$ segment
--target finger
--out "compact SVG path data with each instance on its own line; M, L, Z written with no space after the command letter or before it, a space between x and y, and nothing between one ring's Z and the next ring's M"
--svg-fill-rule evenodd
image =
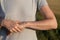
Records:
M22 31L18 28L20 27L15 27L15 28L18 32Z
M17 24L18 28L22 31L24 29L23 26L21 26Z
M13 31L14 30L10 30L11 34Z
M17 23L17 27L21 30L19 31L23 31L24 28L22 27L18 24Z
M16 32L18 31L14 28L12 28L13 33L14 32Z
M18 28L22 31L23 31L24 27L23 29L20 25Z

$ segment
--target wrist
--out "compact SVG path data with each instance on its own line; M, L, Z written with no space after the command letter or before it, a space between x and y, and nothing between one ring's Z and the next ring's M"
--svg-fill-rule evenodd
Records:
M28 22L26 22L25 25L26 28L29 28L30 27L30 23Z
M28 27L28 23L26 22L21 22L20 25L22 25L24 28Z

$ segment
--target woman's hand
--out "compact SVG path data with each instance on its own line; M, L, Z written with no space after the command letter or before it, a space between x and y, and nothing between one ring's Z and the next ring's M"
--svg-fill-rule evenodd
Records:
M25 27L25 23L23 23L18 21L6 20L6 19L2 21L2 26L6 27L9 31L10 29L10 32L21 32Z
M22 32L26 27L26 23L20 22L15 21L16 24L14 26L10 31L13 32Z

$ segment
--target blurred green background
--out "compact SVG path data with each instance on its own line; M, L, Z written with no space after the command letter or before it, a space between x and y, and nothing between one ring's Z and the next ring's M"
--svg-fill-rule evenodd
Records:
M54 13L56 17L58 24L58 28L55 30L47 30L49 31L45 30L47 31L37 30L37 34L38 40L60 40L60 0L47 0L48 3L50 7ZM42 20L43 18L39 13L39 11L37 11L37 17L36 15L37 19L38 20Z

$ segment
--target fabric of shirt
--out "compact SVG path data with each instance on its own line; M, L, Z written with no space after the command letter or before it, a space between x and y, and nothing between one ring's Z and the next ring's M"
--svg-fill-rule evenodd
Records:
M46 0L1 0L1 5L3 10L5 14L5 19L9 19L15 21L16 21L16 20L21 22L26 21L35 21L36 19L36 11L38 7L39 11L41 7L47 5L47 4ZM20 34L20 32L14 33L12 33L8 36L7 36L6 40L37 40L36 34L35 30L29 29L24 29L24 32L23 30Z

